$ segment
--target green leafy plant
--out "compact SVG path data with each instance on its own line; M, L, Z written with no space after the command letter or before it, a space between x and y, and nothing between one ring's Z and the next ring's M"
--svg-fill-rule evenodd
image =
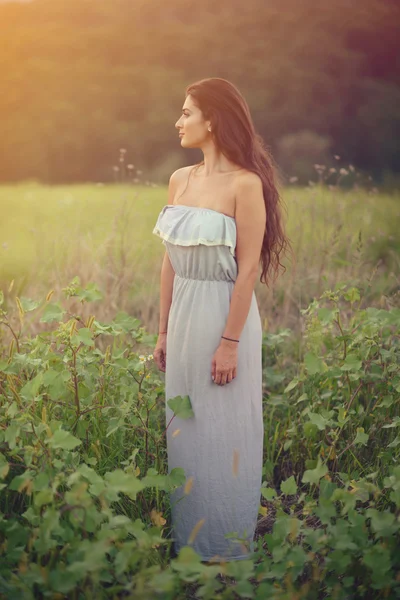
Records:
M0 593L8 598L101 598L134 597L169 599L195 597L207 599L250 598L280 600L334 598L338 600L400 597L400 472L397 428L399 424L399 309L360 308L361 295L356 288L342 285L314 300L303 313L305 319L303 356L297 373L275 378L265 399L266 457L255 559L207 565L188 543L175 559L170 556L168 493L186 483L184 469L166 470L165 432L173 419L194 417L189 396L167 399L174 417L165 425L165 388L150 351L156 338L146 333L138 320L120 311L109 324L98 321L93 313L86 317L67 307L71 299L83 306L103 298L95 283L82 288L77 277L64 290L65 302L53 302L51 292L41 301L17 297L19 330L0 297L0 326L10 331L11 343L0 346ZM263 339L264 366L274 373L278 346L290 347L288 331ZM32 314L47 328L33 337L24 335L24 321ZM262 531L272 513L272 523Z

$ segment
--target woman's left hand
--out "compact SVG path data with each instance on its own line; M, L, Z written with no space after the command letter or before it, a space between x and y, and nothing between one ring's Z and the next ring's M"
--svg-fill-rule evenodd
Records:
M214 382L218 385L224 385L232 381L236 376L238 352L238 343L227 340L222 340L212 359L211 374Z

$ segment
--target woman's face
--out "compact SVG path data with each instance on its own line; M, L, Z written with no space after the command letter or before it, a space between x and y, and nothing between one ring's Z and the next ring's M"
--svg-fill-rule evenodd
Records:
M193 103L190 95L188 95L185 100L182 110L182 115L176 123L175 126L178 130L179 134L183 134L180 138L182 147L200 147L211 133L207 130L210 125L210 121L205 121L201 110Z

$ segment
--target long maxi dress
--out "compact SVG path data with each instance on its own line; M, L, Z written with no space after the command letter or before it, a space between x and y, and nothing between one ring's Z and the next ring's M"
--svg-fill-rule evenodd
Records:
M229 313L231 297L238 271L235 253L237 231L235 218L212 209L183 205L164 205L152 233L161 237L174 270L173 292L168 321L166 345L165 399L188 395L195 415L187 419L175 417L167 430L168 474L174 467L182 467L187 478L193 478L190 492L184 494L184 484L170 493L173 541L176 553L184 546L189 545L206 561L251 559L255 546L253 541L260 501L264 428L262 405L262 325L254 290L248 315L238 343L237 377L225 385L217 385L211 380L211 360L221 340ZM175 413L166 405L166 426ZM228 535L232 533L246 541L241 543ZM196 525L198 530L193 540L188 540Z

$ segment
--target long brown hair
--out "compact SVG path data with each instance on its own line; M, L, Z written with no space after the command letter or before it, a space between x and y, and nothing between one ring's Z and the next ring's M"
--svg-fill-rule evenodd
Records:
M267 218L260 258L262 269L260 281L268 286L268 272L272 269L277 277L280 265L286 271L279 259L281 251L285 251L291 244L285 234L282 223L281 207L282 201L277 187L281 180L278 168L273 159L269 149L255 129L247 102L234 84L222 78L206 78L191 84L185 89L185 94L190 96L201 111L205 120L210 120L214 139L216 146L228 159L246 169L257 174L261 178ZM205 161L200 161L195 167L202 165Z

